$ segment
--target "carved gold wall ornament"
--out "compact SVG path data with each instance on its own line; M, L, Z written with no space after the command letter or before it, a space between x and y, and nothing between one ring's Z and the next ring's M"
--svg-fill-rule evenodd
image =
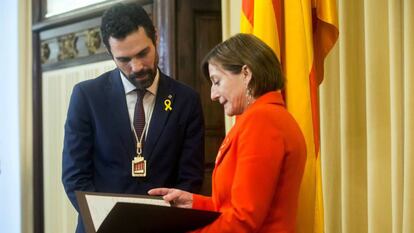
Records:
M76 46L77 36L73 33L66 35L58 38L59 50L58 60L61 61L67 59L72 59L76 57L78 53Z
M48 60L50 55L50 51L49 44L47 43L42 43L41 46L41 64L45 64Z
M93 28L86 31L86 35L85 46L87 47L89 55L95 54L98 49L99 49L101 45L101 41L100 32L98 28Z

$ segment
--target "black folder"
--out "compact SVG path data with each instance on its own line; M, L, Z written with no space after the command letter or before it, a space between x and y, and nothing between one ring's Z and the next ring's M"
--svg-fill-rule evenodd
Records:
M158 200L161 204L163 201L161 197L157 197L142 195L133 195L87 192L76 192L76 196L78 201L81 216L87 233L168 233L181 233L196 229L206 225L214 221L221 214L218 212L190 209L167 206L162 206L155 204L132 203L135 201ZM95 198L104 197L108 197L115 200L119 197L120 201L115 204L106 216L101 224L95 230L96 222L94 225L94 211L91 211L91 208L101 208L101 206L90 207L87 196ZM127 198L132 201L122 202Z

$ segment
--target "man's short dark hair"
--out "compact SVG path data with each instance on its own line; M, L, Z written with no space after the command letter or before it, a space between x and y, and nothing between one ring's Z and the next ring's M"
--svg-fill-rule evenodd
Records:
M102 40L109 52L112 52L109 43L109 38L112 37L117 39L121 39L126 38L130 34L136 31L141 27L143 27L147 35L152 41L155 46L156 42L155 29L153 23L147 13L139 4L135 3L131 3L125 4L119 3L106 10L102 17L101 28Z

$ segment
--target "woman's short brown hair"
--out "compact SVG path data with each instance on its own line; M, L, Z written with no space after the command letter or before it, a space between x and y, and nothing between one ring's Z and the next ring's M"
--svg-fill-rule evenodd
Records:
M284 78L282 72L280 63L277 57L271 48L257 37L251 34L246 34L240 33L233 36L214 47L204 58L201 66L202 72L207 79L209 79L209 72L208 67L209 63L213 63L234 74L238 74L242 71L242 67L245 65L252 71L252 77L249 83L248 87L252 96L256 98L270 91L280 90L284 88Z

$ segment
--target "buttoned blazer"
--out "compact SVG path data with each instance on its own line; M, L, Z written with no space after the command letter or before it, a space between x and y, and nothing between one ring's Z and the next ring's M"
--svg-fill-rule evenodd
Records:
M212 178L212 198L199 195L193 195L193 208L218 211L222 213L218 219L208 226L195 231L200 232L223 233L227 232L238 233L256 232L263 233L295 232L295 226L298 195L306 158L306 144L302 133L297 123L284 107L282 97L279 92L269 92L256 100L242 115L238 117L235 124L224 140L218 152Z
M125 94L119 70L115 69L95 79L85 81L75 85L70 101L65 126L64 144L62 166L62 181L66 192L74 207L79 210L75 195L75 190L102 192L137 194L146 194L149 189L157 187L175 187L193 192L197 192L201 186L203 177L204 157L204 120L199 96L195 91L160 72L159 84L154 107L143 151L144 157L147 161L147 175L143 178L131 177L131 162L136 154L136 149L128 113ZM170 101L171 105L166 105L166 100ZM84 232L81 228L76 232Z

